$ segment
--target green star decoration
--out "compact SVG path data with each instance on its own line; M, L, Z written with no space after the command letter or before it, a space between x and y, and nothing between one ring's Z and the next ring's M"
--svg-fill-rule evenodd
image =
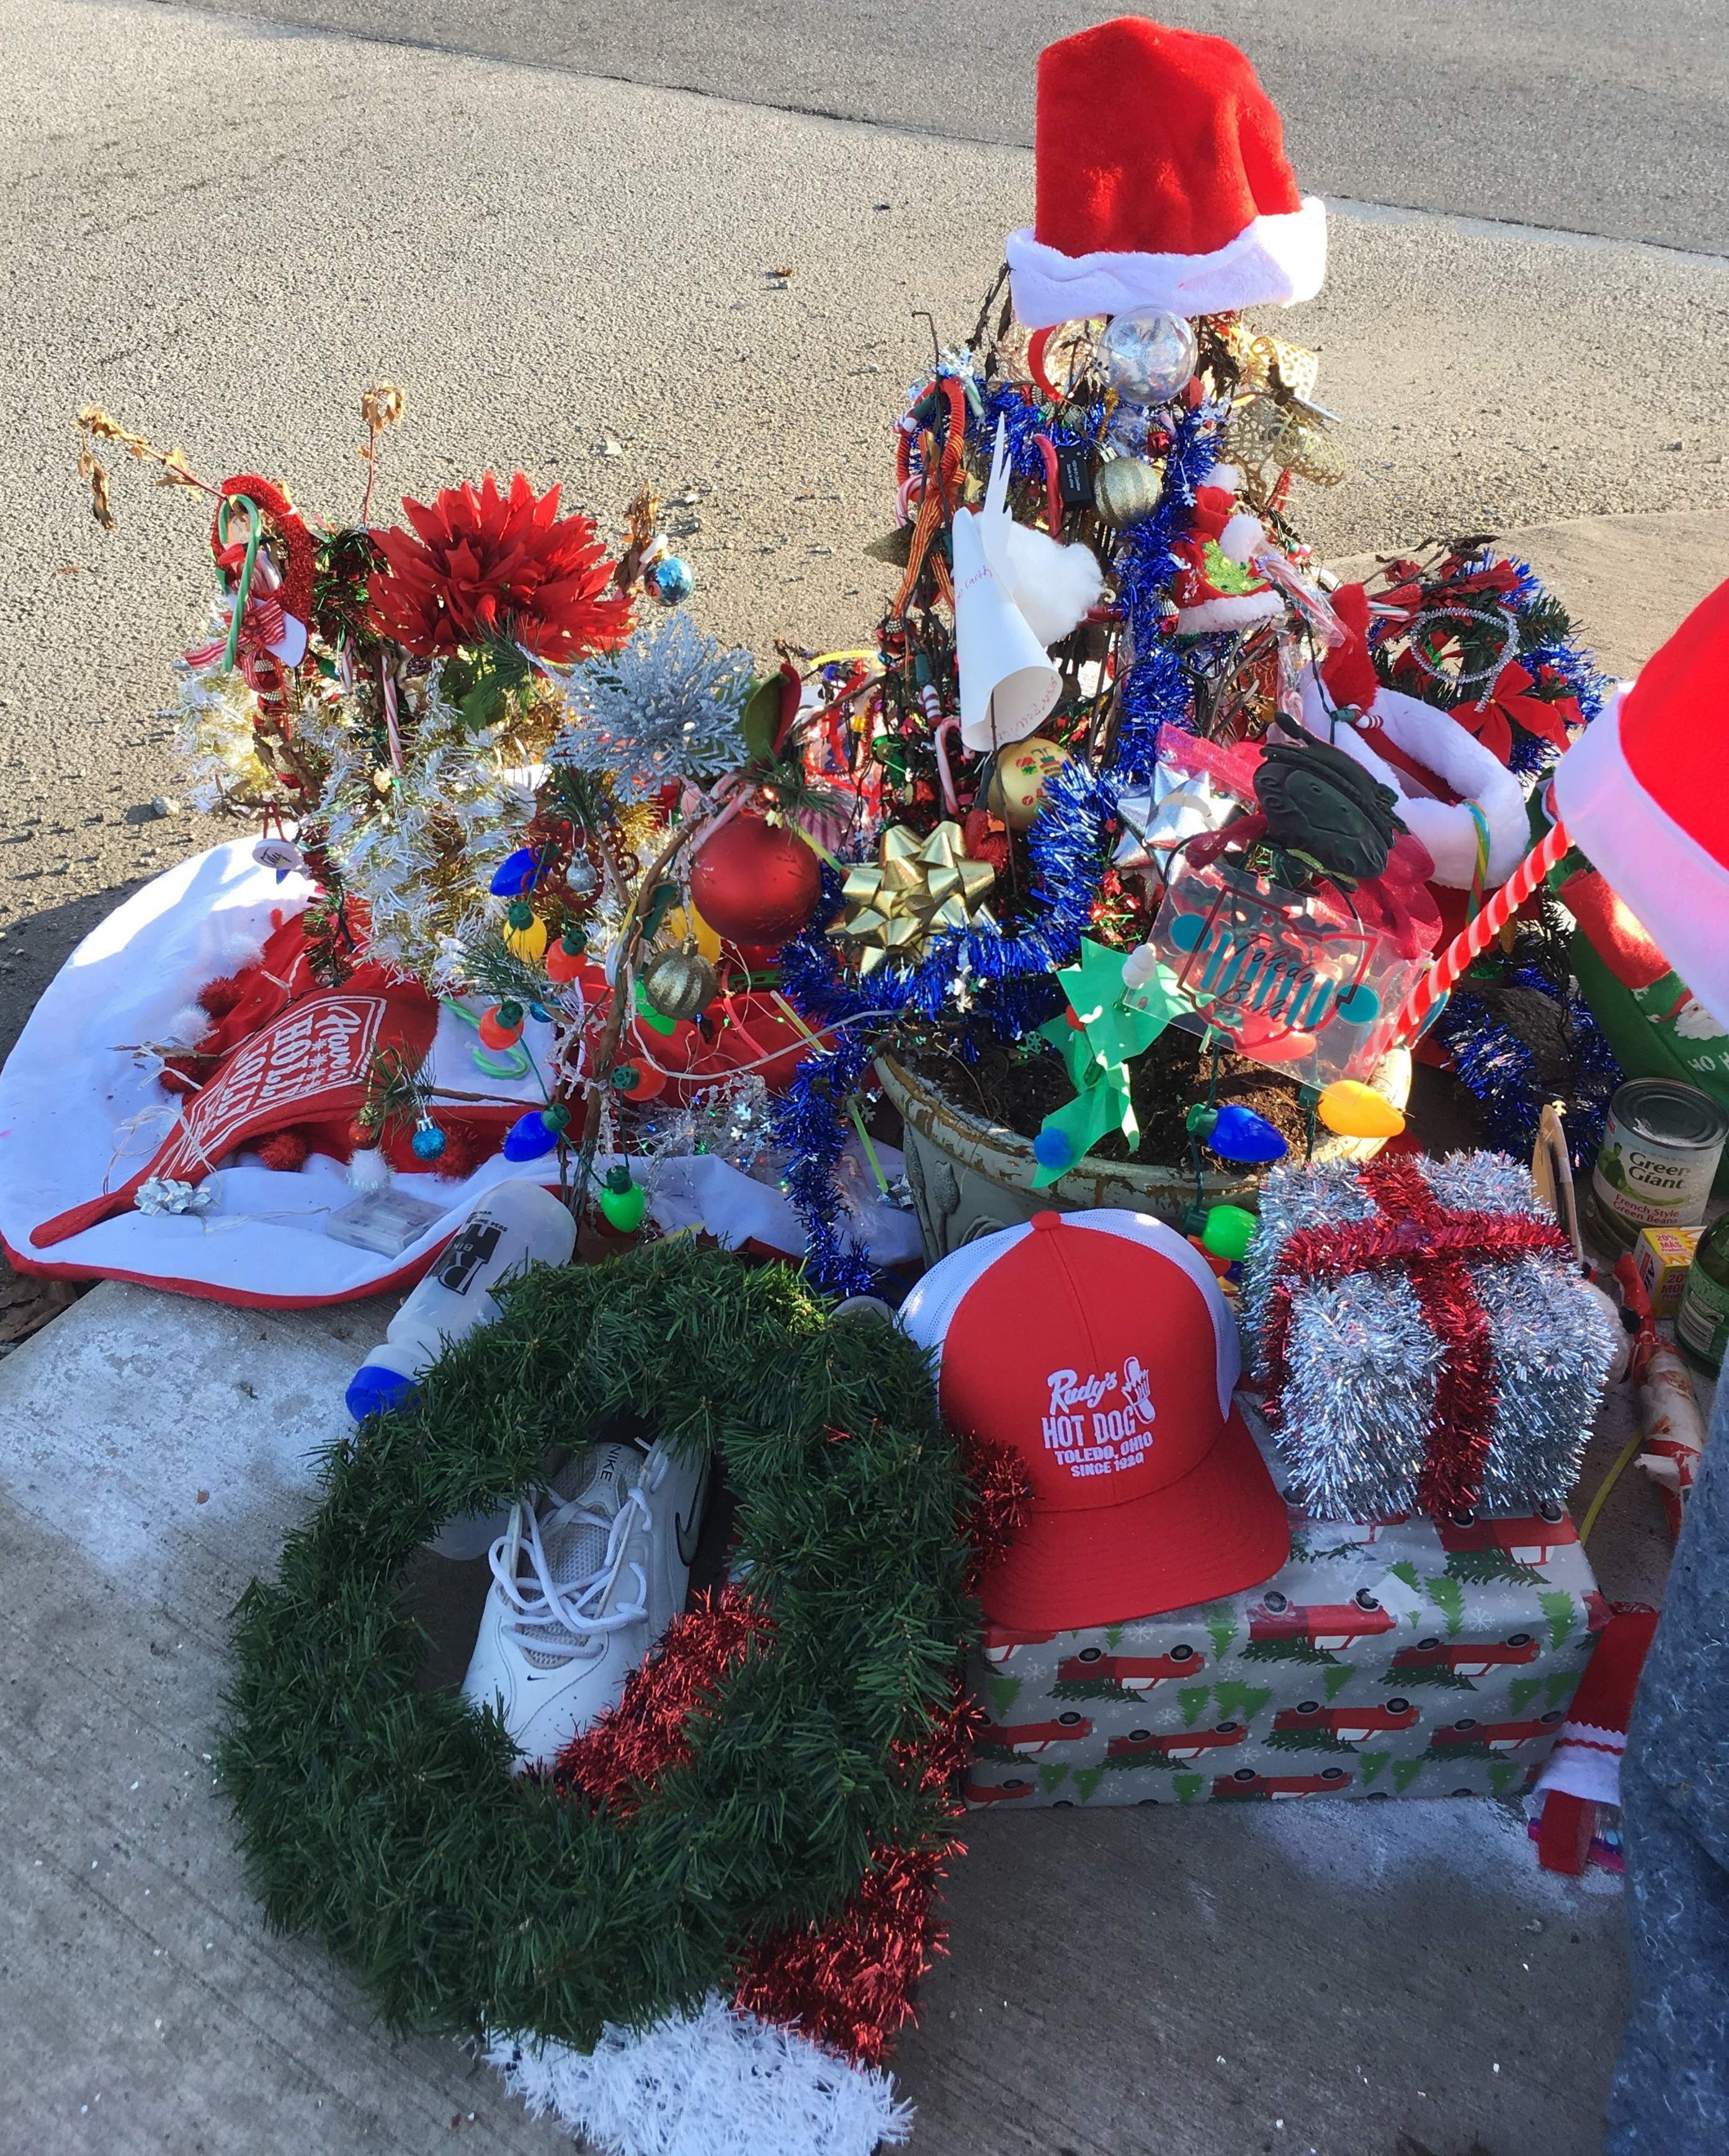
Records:
M1073 1015L1049 1020L1039 1031L1062 1052L1077 1097L1046 1117L1038 1137L1057 1132L1068 1143L1061 1159L1039 1159L1032 1187L1043 1188L1077 1166L1088 1151L1113 1129L1121 1129L1132 1147L1139 1140L1139 1126L1133 1111L1126 1065L1157 1040L1174 1014L1187 1007L1179 993L1160 976L1133 990L1131 1000L1125 999L1123 953L1083 938L1077 963L1057 973Z

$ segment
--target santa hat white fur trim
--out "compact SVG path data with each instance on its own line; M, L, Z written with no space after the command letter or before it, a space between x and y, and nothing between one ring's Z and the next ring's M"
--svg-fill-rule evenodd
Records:
M1553 803L1571 837L1647 931L1699 1002L1721 1023L1729 1023L1729 871L1646 793L1626 762L1620 736L1622 694L1618 690L1610 704L1562 756L1555 768Z
M1564 1722L1536 1787L1542 1792L1558 1790L1587 1801L1615 1807L1621 1804L1620 1771L1627 1741L1625 1730L1614 1730L1570 1720Z
M1315 297L1324 282L1326 258L1326 211L1320 198L1305 197L1299 211L1260 214L1224 247L1206 254L1097 252L1072 258L1038 241L1032 227L1011 234L1006 248L1015 316L1029 330L1155 305L1187 318L1261 304L1291 305Z
M1474 801L1488 828L1489 844L1486 882L1493 889L1510 875L1529 848L1529 825L1523 792L1513 774L1447 712L1397 690L1380 687L1368 711L1397 749L1464 798L1458 805L1409 793L1404 775L1391 765L1349 724L1334 721L1333 711L1312 667L1304 670L1300 682L1304 727L1317 738L1339 747L1398 797L1399 819L1428 850L1434 864L1433 881L1452 888L1470 889L1477 862L1477 826L1464 801Z
M1239 629L1282 613L1284 602L1269 589L1258 593L1220 595L1178 610L1176 625L1178 634L1193 634Z
M881 2143L904 2143L912 2130L913 2107L896 2097L891 2076L838 2057L796 2032L738 2011L713 1994L694 2015L671 2015L642 2032L607 2025L591 2054L558 2043L491 2034L486 2056L535 2117L550 2111L605 2156L868 2156Z
M1247 565L1265 542L1267 535L1262 521L1248 511L1238 511L1228 519L1221 533L1218 542L1221 552L1227 558L1241 565Z

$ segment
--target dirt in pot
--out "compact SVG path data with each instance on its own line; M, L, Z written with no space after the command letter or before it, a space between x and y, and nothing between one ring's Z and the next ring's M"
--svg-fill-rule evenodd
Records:
M934 1031L919 1044L905 1042L895 1051L897 1060L960 1109L1032 1138L1047 1116L1074 1096L1064 1064L1056 1051L1036 1038L1016 1045L987 1039L970 1064ZM1186 1164L1190 1148L1185 1118L1190 1107L1205 1100L1212 1050L1202 1055L1199 1036L1174 1027L1130 1065L1131 1099L1142 1137L1133 1152L1119 1132L1112 1132L1092 1148L1088 1158L1154 1165ZM1238 1103L1263 1116L1279 1130L1299 1158L1307 1142L1308 1119L1296 1083L1238 1055L1221 1053L1214 1104Z

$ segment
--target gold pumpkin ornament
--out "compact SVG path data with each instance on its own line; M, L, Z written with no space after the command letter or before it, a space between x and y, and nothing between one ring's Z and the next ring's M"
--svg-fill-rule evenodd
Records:
M1150 516L1157 506L1162 493L1162 476L1150 464L1135 455L1119 455L1101 462L1093 480L1094 504L1100 518L1112 529L1122 529Z
M994 917L984 901L996 879L991 865L966 858L960 825L945 819L926 839L903 825L893 825L882 834L877 865L859 865L849 869L843 890L846 914L828 933L853 947L862 975L867 975L888 959L917 960L928 937L948 931L994 925Z
M1034 736L1001 752L995 761L986 792L986 805L991 813L1012 829L1026 829L1039 814L1047 783L1068 761L1068 752L1057 743Z

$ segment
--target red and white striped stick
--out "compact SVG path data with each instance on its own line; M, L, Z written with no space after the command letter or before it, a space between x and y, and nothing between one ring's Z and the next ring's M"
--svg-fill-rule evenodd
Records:
M1392 1023L1382 1050L1398 1041L1415 1038L1433 1009L1493 940L1569 849L1571 842L1563 824L1558 820L1500 888L1493 893L1467 926L1413 987Z

